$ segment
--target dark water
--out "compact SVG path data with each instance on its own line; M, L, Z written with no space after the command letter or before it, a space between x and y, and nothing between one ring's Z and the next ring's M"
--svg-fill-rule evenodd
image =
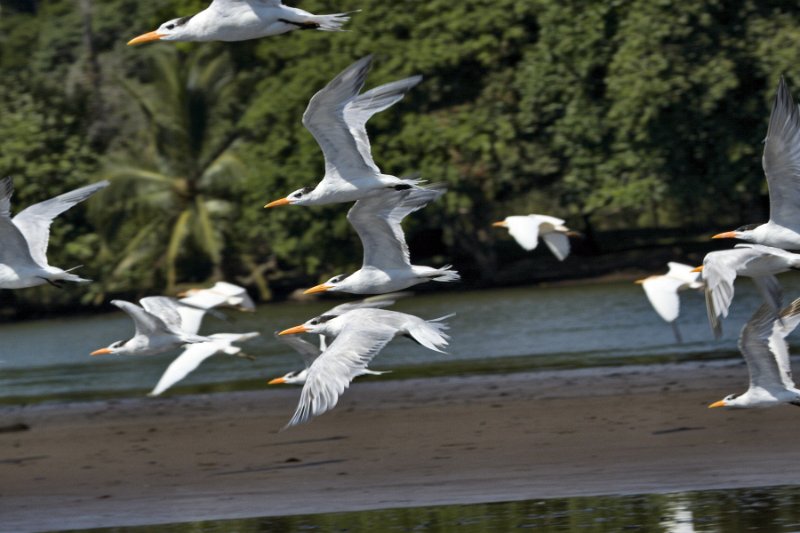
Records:
M714 342L707 324L702 293L682 292L682 312L679 322L684 342L677 345L669 326L654 313L639 286L629 282L560 287L543 287L428 294L399 301L394 309L430 319L456 312L450 320L452 340L449 355L435 354L401 338L393 342L373 361L372 368L397 371L384 379L416 375L497 372L554 367L670 361L711 357L738 356L735 346L739 328L761 301L748 280L737 281L735 298L722 340ZM141 396L148 392L177 353L140 357L120 356L88 357L91 351L132 335L132 323L123 312L96 317L0 324L0 402L90 399L114 396ZM341 301L305 303L264 304L253 314L229 313L229 323L207 316L202 333L259 331L263 336L242 346L257 359L253 362L228 356L214 356L168 394L264 387L267 380L303 366L296 354L271 337L274 331L302 323ZM782 276L787 295L796 294L800 288L800 276Z
M140 527L93 530L107 532L155 532L178 533L203 532L369 532L379 533L412 532L445 533L482 533L533 530L539 532L618 532L631 531L677 533L708 532L800 532L800 487L770 487L764 488L625 496L605 496L523 501L517 502L396 509L359 512L216 521Z

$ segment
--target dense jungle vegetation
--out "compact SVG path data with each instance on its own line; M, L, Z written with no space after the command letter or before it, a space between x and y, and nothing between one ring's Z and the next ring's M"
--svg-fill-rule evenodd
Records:
M3 292L0 306L100 305L112 296L142 296L221 278L244 284L263 300L359 267L360 243L344 219L348 205L264 210L261 206L302 186L315 184L324 173L322 153L300 119L310 97L353 60L372 52L376 57L366 88L415 74L426 78L401 102L368 124L376 161L387 174L413 174L450 185L445 198L408 218L406 227L415 263L456 264L467 284L495 283L503 261L497 255L509 236L489 225L508 214L545 213L560 216L592 241L599 233L632 228L723 230L767 219L766 189L759 154L778 77L784 75L795 95L800 94L800 6L764 0L611 0L603 2L489 0L287 0L288 4L321 13L359 9L343 33L306 31L241 43L156 43L130 48L125 42L171 18L200 11L209 0L0 0L0 174L15 177L14 210L101 178L113 181L105 191L59 218L52 228L50 263L66 268L81 264L80 274L96 282L59 291L49 287Z

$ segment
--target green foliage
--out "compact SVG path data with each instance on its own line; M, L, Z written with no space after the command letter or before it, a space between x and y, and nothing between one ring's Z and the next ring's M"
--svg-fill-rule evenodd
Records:
M726 227L765 219L765 188L759 155L777 77L783 74L800 95L800 70L796 44L800 38L800 8L773 1L733 0L678 1L618 0L600 3L499 0L409 0L400 4L365 0L356 5L309 0L288 3L320 14L359 7L344 33L302 32L242 43L157 43L131 49L123 43L168 19L202 10L207 0L173 0L156 5L132 0L15 2L0 18L0 171L16 175L21 205L107 175L115 183L91 203L91 225L79 210L54 226L54 242L63 237L70 246L52 246L58 260L69 266L78 257L97 280L86 297L99 302L107 293L155 292L191 281L228 277L258 287L263 297L358 267L360 243L343 216L349 206L264 210L261 206L300 187L315 184L323 174L323 155L300 121L309 98L352 61L371 52L376 56L366 88L418 73L426 79L393 108L375 117L368 125L376 161L385 172L400 175L418 172L429 181L449 184L444 199L409 218L407 231L416 263L454 262L467 278L491 280L497 269L492 221L511 213L542 212L564 217L576 229L612 230L637 225Z
M144 133L107 164L99 176L111 181L111 186L98 195L91 204L91 218L98 225L106 246L105 255L115 266L101 284L108 291L133 290L138 286L156 287L166 282L166 291L174 291L179 279L195 281L222 277L221 267L228 215L238 191L236 185L245 175L244 168L232 149L238 135L233 123L239 106L233 100L231 62L225 53L216 54L200 51L187 55L171 48L159 48L152 58L153 83L146 85L125 82L129 95L138 103L147 123ZM128 278L122 286L114 284L124 270L141 274ZM190 254L200 258L179 268L181 258ZM150 269L136 268L141 263L158 266ZM203 267L211 265L211 272L205 272Z

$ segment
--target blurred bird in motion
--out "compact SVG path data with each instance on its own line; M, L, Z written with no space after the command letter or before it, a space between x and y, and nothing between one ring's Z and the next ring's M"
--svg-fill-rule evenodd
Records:
M654 275L634 282L641 284L650 303L662 319L671 325L677 342L682 342L682 338L676 321L680 311L680 299L678 293L683 290L704 288L704 284L700 279L701 273L694 271L692 266L675 262L668 262L669 271L663 275Z
M510 234L523 249L530 251L537 248L540 237L559 261L563 261L570 253L569 235L576 234L564 225L565 221L555 217L544 215L531 214L526 216L510 216L501 221L493 223L493 227L503 227L508 229Z

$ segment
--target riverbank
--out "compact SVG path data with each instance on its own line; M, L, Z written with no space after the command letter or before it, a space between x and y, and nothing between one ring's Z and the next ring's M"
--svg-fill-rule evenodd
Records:
M193 521L213 519L605 494L624 494L791 484L800 479L800 450L787 444L800 439L799 413L792 407L737 412L706 409L707 404L746 386L746 370L740 362L723 361L362 383L352 386L335 410L305 425L280 432L296 407L298 388L166 398L0 408L0 475L6 482L0 491L0 513L3 530L27 531Z

